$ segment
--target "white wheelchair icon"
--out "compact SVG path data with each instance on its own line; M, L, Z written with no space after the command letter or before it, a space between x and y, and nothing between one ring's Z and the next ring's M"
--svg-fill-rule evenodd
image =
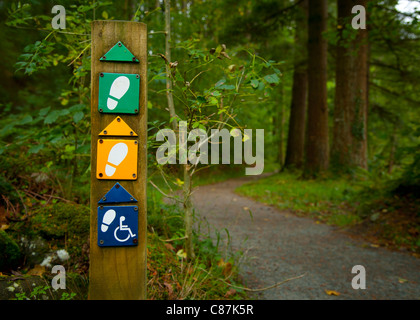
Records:
M124 242L130 239L130 237L135 237L136 235L132 233L131 229L127 226L129 225L123 225L123 221L125 221L125 217L123 216L121 216L119 226L115 229L114 234L115 239L120 242ZM123 240L121 239L117 236L117 232L118 230L123 231L128 231L127 237L124 239Z
M125 216L121 216L119 220L119 224L114 231L114 237L117 241L121 242L125 242L131 238L136 236L136 234L133 234L131 230L132 229L122 223L126 220ZM116 214L115 210L111 209L104 214L102 221L101 230L103 232L107 232L108 228L108 227L114 220L116 216ZM123 236L120 234L124 232L128 232L126 237Z

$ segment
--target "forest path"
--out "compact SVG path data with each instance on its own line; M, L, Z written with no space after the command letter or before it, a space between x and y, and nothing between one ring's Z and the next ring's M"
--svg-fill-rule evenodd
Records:
M232 249L246 251L245 262L240 265L241 274L246 287L255 289L267 287L284 280L305 274L303 277L293 280L271 289L251 293L254 299L282 300L303 299L420 299L420 260L408 254L400 252L393 252L383 248L373 247L363 241L350 236L334 227L316 223L313 219L298 217L291 212L281 211L275 208L238 195L233 191L239 186L258 178L250 176L198 187L193 192L193 200L196 210L198 225L206 230L206 220L214 236L217 229L226 244L228 238L224 228L228 230ZM351 272L354 265L363 265L366 271L366 290L354 290L351 284L354 276ZM332 290L339 293L338 296L326 294L326 290Z

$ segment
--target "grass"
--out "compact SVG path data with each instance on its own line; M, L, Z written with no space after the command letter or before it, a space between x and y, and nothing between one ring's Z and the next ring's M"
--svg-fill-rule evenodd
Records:
M222 300L227 299L231 300L246 299L247 297L244 291L237 288L240 284L238 280L238 271L233 260L224 261L220 256L216 247L213 246L212 242L207 240L196 242L196 257L191 261L187 261L183 254L182 243L165 242L156 234L148 233L148 246L147 257L148 281L147 288L149 300ZM210 249L211 254L207 249Z
M276 207L281 210L289 210L300 216L306 216L314 219L319 223L324 223L344 228L351 233L363 238L372 244L398 250L405 250L416 256L420 256L420 200L407 197L400 197L392 194L387 187L387 180L381 181L364 180L360 181L334 177L314 180L302 180L299 173L283 172L243 185L236 189L237 193Z
M298 173L283 172L285 173L276 174L254 182L243 185L235 190L239 194L250 197L261 202L274 206L282 210L291 210L299 215L312 217L324 223L341 226L341 227L350 226L356 224L361 220L359 216L350 212L351 206L350 200L352 196L356 191L357 187L350 185L349 182L343 179L323 180L306 180L300 179Z

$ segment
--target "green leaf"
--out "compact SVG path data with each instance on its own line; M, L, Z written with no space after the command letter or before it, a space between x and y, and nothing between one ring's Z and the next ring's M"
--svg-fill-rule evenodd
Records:
M56 111L52 111L52 112L48 114L44 120L44 123L47 124L51 124L55 122L58 118L59 117L59 113Z
M221 86L226 83L226 79L222 79L220 80L215 84L215 88L219 88Z
M59 111L59 116L64 116L69 114L71 112L67 109L63 109Z
M74 112L81 111L85 108L85 104L78 104L74 105L67 110L70 110L68 111L72 113Z
M42 109L41 109L39 113L39 116L45 116L49 111L51 107L47 107Z
M233 85L223 85L219 87L219 89L224 90L234 90L235 88L235 86Z
M269 75L268 75L264 77L264 80L268 82L270 84L278 84L280 81L280 79L276 73L273 74Z
M66 145L64 149L64 152L67 153L73 153L75 149L75 146L73 145Z
M42 144L38 144L40 145L35 145L31 147L28 151L28 153L32 154L36 154L45 146Z
M28 115L26 115L20 122L19 124L22 125L32 122L33 120L32 116Z
M211 105L217 105L218 103L218 102L217 98L210 96L208 100L208 104Z
M75 113L73 117L73 119L76 124L81 120L83 119L84 115L85 114L81 111L80 111L76 113Z
M255 89L257 89L259 85L259 81L254 79L252 80L251 81L251 86Z

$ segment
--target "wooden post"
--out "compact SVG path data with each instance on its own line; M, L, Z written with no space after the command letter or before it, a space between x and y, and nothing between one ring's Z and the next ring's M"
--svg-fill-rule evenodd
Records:
M147 168L146 158L147 134L147 27L144 23L119 21L93 21L91 32L92 39L91 62L91 192L90 246L89 298L94 300L101 299L123 300L146 299L146 212L146 190ZM98 215L98 202L117 182L121 183L127 191L137 199L138 213L138 226L137 245L133 246L109 247L99 247L98 241ZM98 179L96 166L99 135L118 115L139 136L126 138L138 143L137 179L123 181ZM100 73L140 74L140 96L137 114L122 114L100 113L98 109L99 79ZM108 62L100 61L101 57L120 40L140 62Z

